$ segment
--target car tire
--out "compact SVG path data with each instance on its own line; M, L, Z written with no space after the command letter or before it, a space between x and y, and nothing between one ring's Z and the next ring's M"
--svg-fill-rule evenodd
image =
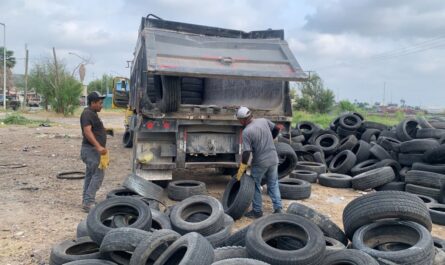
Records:
M348 175L343 174L331 173L324 173L326 174L321 174L318 179L319 184L326 187L339 188L351 188L352 186L352 177Z
M206 184L204 182L193 180L175 180L177 181L172 181L168 184L167 191L168 198L175 201L181 201L192 196L197 195L203 195L207 194Z
M318 174L319 173L308 170L293 170L289 176L289 177L294 179L298 179L306 181L310 183L316 183Z
M352 187L357 190L365 190L375 188L381 186L390 182L395 179L395 174L392 168L384 166L386 167L378 168L357 175L352 178Z
M300 200L309 198L311 194L311 184L308 182L303 180L291 178L284 178L279 181L279 188L281 196L281 198L285 199L294 200Z
M340 250L327 254L321 264L322 265L342 264L355 265L379 265L379 264L374 258L367 254L361 251L353 249L346 249L344 250Z
M333 173L344 174L348 173L354 166L356 163L356 157L354 153L349 150L345 150L337 154L330 163L329 166L329 171Z
M92 241L90 237L83 237L73 240L67 240L57 244L52 247L50 255L49 264L52 265L61 265L72 261L90 259L100 259L101 255L99 251L99 245Z
M242 217L249 207L253 199L254 194L255 190L255 183L253 179L250 175L243 175L240 182L233 178L231 178L225 189L222 199L222 203L225 213L229 215L236 220Z

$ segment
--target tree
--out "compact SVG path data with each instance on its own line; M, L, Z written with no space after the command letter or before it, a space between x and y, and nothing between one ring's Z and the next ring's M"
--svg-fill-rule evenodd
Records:
M338 107L340 112L353 111L357 111L357 107L354 104L347 100L342 100L338 103Z
M79 106L79 100L82 90L82 84L71 76L66 69L65 65L58 63L58 70L56 73L56 68L53 62L48 59L41 63L34 65L30 72L29 79L29 85L35 88L37 93L43 96L43 104L47 110L49 104L58 113L63 113L64 115L73 114L75 108Z
M110 93L112 92L113 80L113 76L105 74L104 73L100 79L98 79L94 80L89 83L87 87L88 93L95 91L97 91L101 93L102 94L106 94L107 92L107 88L108 88Z
M315 73L310 76L307 82L300 84L300 88L302 96L298 99L295 105L297 109L304 110L312 112L325 113L329 112L334 104L335 97L333 91L329 89L325 88L322 79Z
M12 55L14 55L14 52L10 50L6 50L6 68L7 82L6 86L8 91L14 86L12 71L11 69L15 67L16 62L16 58ZM3 73L4 73L3 69L4 51L4 47L0 47L0 86L3 90Z

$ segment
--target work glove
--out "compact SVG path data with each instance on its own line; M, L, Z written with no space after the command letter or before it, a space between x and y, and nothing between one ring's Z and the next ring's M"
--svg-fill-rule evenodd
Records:
M236 181L240 181L241 178L245 172L248 166L247 164L241 163L238 170L237 175L236 173L235 178L238 180Z
M137 157L137 162L141 164L149 164L150 161L153 160L154 156L152 152L150 151L146 151L142 153Z
M107 167L108 169L109 163L109 153L107 150L106 154L100 156L100 162L98 168L102 170L106 169Z

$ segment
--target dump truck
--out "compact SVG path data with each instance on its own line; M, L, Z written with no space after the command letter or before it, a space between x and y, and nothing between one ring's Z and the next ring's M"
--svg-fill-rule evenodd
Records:
M142 18L138 33L138 37L131 66L128 103L121 100L120 104L128 104L130 114L126 131L127 146L132 145L132 171L139 176L163 185L172 179L172 172L177 169L216 168L231 170L236 169L240 161L242 144L242 127L234 116L238 107L245 106L251 109L254 117L263 117L284 126L285 130L289 130L292 116L289 81L302 81L307 78L284 38L284 30L262 30L248 32L165 20L151 14Z

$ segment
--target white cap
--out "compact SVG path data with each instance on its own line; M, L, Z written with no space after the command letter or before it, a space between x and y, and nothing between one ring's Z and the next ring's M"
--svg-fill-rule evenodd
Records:
M236 118L241 119L247 118L251 116L251 111L246 107L242 106L237 110L236 114Z

